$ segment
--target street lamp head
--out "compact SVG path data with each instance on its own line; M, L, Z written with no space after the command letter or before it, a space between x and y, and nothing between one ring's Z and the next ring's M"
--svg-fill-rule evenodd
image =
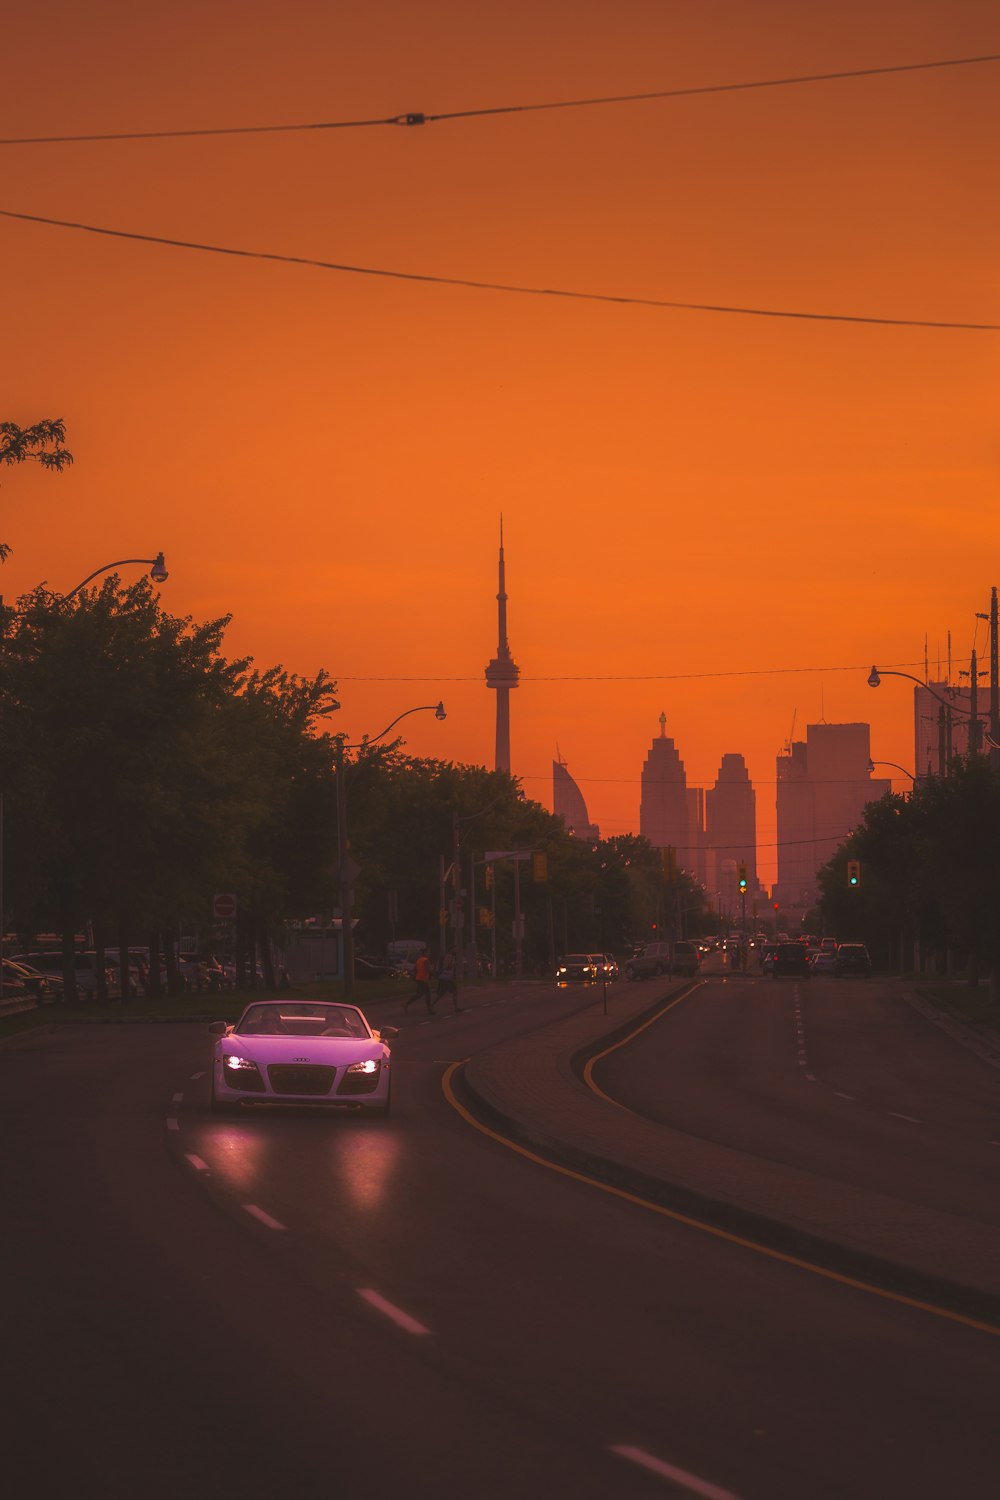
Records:
M434 711L436 719L443 720L447 717L445 707L444 709L443 701L439 701Z
M876 666L873 665L869 676L867 680L869 687L876 688L880 686L880 677Z
M869 775L873 774L875 767L875 763L873 759L869 758L867 766L867 771Z
M168 572L165 566L164 554L161 550L156 556L150 571L150 576L153 581L159 584L167 580L169 576Z

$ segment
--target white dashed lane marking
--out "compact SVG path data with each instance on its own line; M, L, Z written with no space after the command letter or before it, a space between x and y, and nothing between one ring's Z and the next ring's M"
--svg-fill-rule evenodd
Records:
M200 1071L191 1075L193 1081L197 1081L206 1076L205 1071Z
M187 1159L195 1169L201 1172L207 1172L210 1170L207 1163L198 1155L191 1153L185 1153Z
M653 1473L705 1500L739 1500L734 1493L654 1456L639 1448L629 1445L614 1445L609 1449L612 1453Z
M172 1096L172 1102L176 1104L182 1102L184 1097L183 1092L175 1092Z
M416 1335L428 1335L430 1330L404 1311L389 1301L374 1289L366 1288L357 1288L358 1295L370 1305L387 1317L406 1332Z
M175 1132L179 1130L179 1122L174 1118L167 1118L166 1125L167 1130Z
M920 1119L901 1113L894 1111L886 1111L890 1116L912 1123L922 1123Z

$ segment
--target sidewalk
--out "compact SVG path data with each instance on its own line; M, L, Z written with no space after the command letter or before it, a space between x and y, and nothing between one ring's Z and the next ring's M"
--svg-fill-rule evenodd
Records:
M682 981L616 985L609 992L607 1017L600 1001L575 1016L534 1030L529 1038L503 1043L469 1059L462 1079L470 1107L503 1133L548 1158L724 1230L913 1298L946 1306L985 1321L1000 1322L1000 1228L924 1208L890 1196L846 1185L644 1120L592 1092L580 1078L585 1061L688 986Z

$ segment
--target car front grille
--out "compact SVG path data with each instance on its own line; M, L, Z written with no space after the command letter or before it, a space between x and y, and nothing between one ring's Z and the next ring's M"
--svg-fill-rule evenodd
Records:
M272 1091L277 1095L303 1095L320 1096L329 1094L333 1085L337 1070L329 1066L290 1064L286 1065L273 1065L268 1067L268 1077Z

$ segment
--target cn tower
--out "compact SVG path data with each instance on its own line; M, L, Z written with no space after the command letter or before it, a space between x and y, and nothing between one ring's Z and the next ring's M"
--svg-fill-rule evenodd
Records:
M510 771L510 737L509 692L518 686L519 669L512 659L507 638L505 571L502 516L500 526L498 612L498 647L496 656L490 661L486 669L486 685L496 692L496 729L495 770Z

